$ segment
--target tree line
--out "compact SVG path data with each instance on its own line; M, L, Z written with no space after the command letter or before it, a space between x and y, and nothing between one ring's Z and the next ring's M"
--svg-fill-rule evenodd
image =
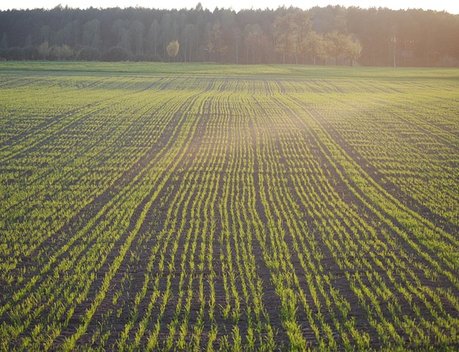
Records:
M346 8L341 6L315 7L308 10L281 7L275 10L246 10L216 9L211 11L198 4L194 9L164 10L140 8L76 9L59 6L50 10L41 9L0 11L0 58L10 60L98 60L117 61L121 60L146 61L212 62L254 64L263 63L339 64L419 66L459 66L459 16L443 12L416 10L363 9L355 7Z

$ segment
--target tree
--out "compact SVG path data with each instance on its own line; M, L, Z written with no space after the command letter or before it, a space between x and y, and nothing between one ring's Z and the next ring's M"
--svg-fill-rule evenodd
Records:
M247 25L244 31L244 44L246 51L246 63L261 63L263 60L263 55L266 42L266 38L261 28L257 23L253 25Z
M360 56L362 51L362 47L359 41L348 36L347 38L345 47L344 52L345 57L347 57L350 61L351 66L353 66L355 62Z
M245 58L246 63L254 63L254 53L255 53L257 49L257 45L259 34L259 26L255 25L251 25L249 24L245 26L243 36L244 36Z
M49 54L50 49L49 48L49 43L46 41L45 41L38 46L37 51L38 49L38 54L41 59L47 59Z
M100 22L97 18L87 22L83 25L83 43L86 47L87 46L95 48L100 47L101 43L100 30Z
M49 25L42 25L40 29L40 39L42 43L44 42L48 42L49 44L51 33L51 29Z
M173 21L171 13L166 13L161 17L160 24L160 40L163 51L165 48L167 53L167 44L176 39L177 38L174 32L174 27L173 29L172 21Z
M234 29L233 30L232 33L234 45L235 61L236 64L239 64L240 43L241 41L242 34L240 29L236 26L232 28Z
M308 13L300 10L298 10L290 14L291 22L292 22L291 27L294 30L295 34L292 40L291 49L292 47L292 53L295 58L295 63L298 63L298 59L299 55L302 51L302 45L311 30L311 22Z
M302 52L308 56L312 59L313 64L316 64L317 60L322 60L326 58L327 49L326 44L322 35L317 34L315 31L311 31L304 39L302 43Z
M345 7L339 6L330 6L320 8L316 6L308 11L309 14L312 19L312 29L319 33L328 33L336 31L342 33L346 32L347 28L347 18L346 18L348 11Z
M355 39L351 35L335 32L325 34L327 35L325 37L327 51L330 57L333 57L335 64L345 61L349 61L351 65L359 58L362 50L361 44Z
M142 55L143 53L143 46L144 30L145 28L143 24L140 20L136 20L132 22L131 22L129 30L130 37L132 45L131 44L134 54L137 55Z
M184 61L192 61L192 52L193 52L196 40L196 27L194 24L190 23L185 26L185 32L184 32L182 37L183 39L182 43L184 42L185 43L184 50L182 50L184 54Z
M285 60L288 49L288 35L290 28L289 29L288 17L284 15L285 16L280 16L276 17L274 24L274 43L275 51L281 54L282 58L282 63L285 63Z
M346 37L342 34L335 31L332 32L325 35L326 45L328 55L334 59L334 64L338 66L340 54L341 55L342 55L345 49L346 43Z
M156 59L157 55L157 49L159 36L160 26L158 20L155 18L151 24L147 34L147 42L146 47L149 53L152 54L155 59Z
M179 42L176 40L170 42L169 43L166 48L167 53L169 57L174 58L176 57L179 51Z
M4 33L2 34L2 38L0 42L0 49L7 49L8 47L7 35L8 34Z
M276 17L274 24L274 32L275 50L282 54L282 62L285 63L286 54L293 57L295 63L298 63L299 55L301 52L302 44L305 38L311 29L311 25L308 14L298 9L291 9L286 14Z
M228 47L224 39L221 23L218 21L211 26L207 26L207 44L206 48L209 54L214 60L219 61L226 55L228 51Z
M30 33L26 38L24 43L24 47L32 47L32 37Z
M65 44L61 46L54 46L49 49L49 55L51 59L62 60L67 60L73 57L74 53L73 49L72 49L67 45Z
M122 48L129 52L131 51L131 44L128 27L129 25L128 21L122 20L123 19L118 19L112 24L111 31L113 34L115 40L114 44L115 42L116 47Z

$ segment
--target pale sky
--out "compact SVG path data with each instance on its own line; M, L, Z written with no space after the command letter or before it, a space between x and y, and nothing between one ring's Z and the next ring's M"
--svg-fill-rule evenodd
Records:
M400 9L415 8L430 9L440 11L446 11L455 14L459 14L459 0L380 0L374 1L360 0L201 0L203 7L212 10L216 7L222 8L231 8L238 11L242 8L276 8L283 5L299 7L305 9L315 6L339 5L346 6L358 6L363 8L376 7L387 7L393 9ZM111 7L123 7L138 6L142 7L167 9L174 8L194 8L199 1L179 0L81 0L42 0L38 1L30 0L2 0L0 3L1 10L17 8L23 9L32 8L52 8L59 4L70 7L87 8L91 6L104 8Z

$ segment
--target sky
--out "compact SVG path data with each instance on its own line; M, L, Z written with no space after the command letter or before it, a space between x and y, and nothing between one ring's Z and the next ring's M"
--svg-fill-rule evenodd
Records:
M244 8L276 8L280 6L292 6L307 9L316 6L338 5L347 6L357 6L362 8L377 7L385 7L393 9L421 8L447 12L455 14L459 14L459 0L375 0L377 1L357 0L201 0L203 7L212 10L216 7L222 8L231 8L237 11ZM0 3L0 9L4 10L8 9L47 8L53 8L59 4L66 6L77 8L99 7L103 8L112 7L126 7L135 6L166 9L177 8L194 8L199 0L192 2L188 0L38 0L2 0Z

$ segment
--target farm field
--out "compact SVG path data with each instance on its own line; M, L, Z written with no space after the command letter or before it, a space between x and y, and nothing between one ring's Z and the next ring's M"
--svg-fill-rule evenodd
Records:
M305 66L242 66L127 63L0 63L0 351L66 350L71 351L108 350L240 351L369 350L457 350L459 341L459 69L332 68Z

